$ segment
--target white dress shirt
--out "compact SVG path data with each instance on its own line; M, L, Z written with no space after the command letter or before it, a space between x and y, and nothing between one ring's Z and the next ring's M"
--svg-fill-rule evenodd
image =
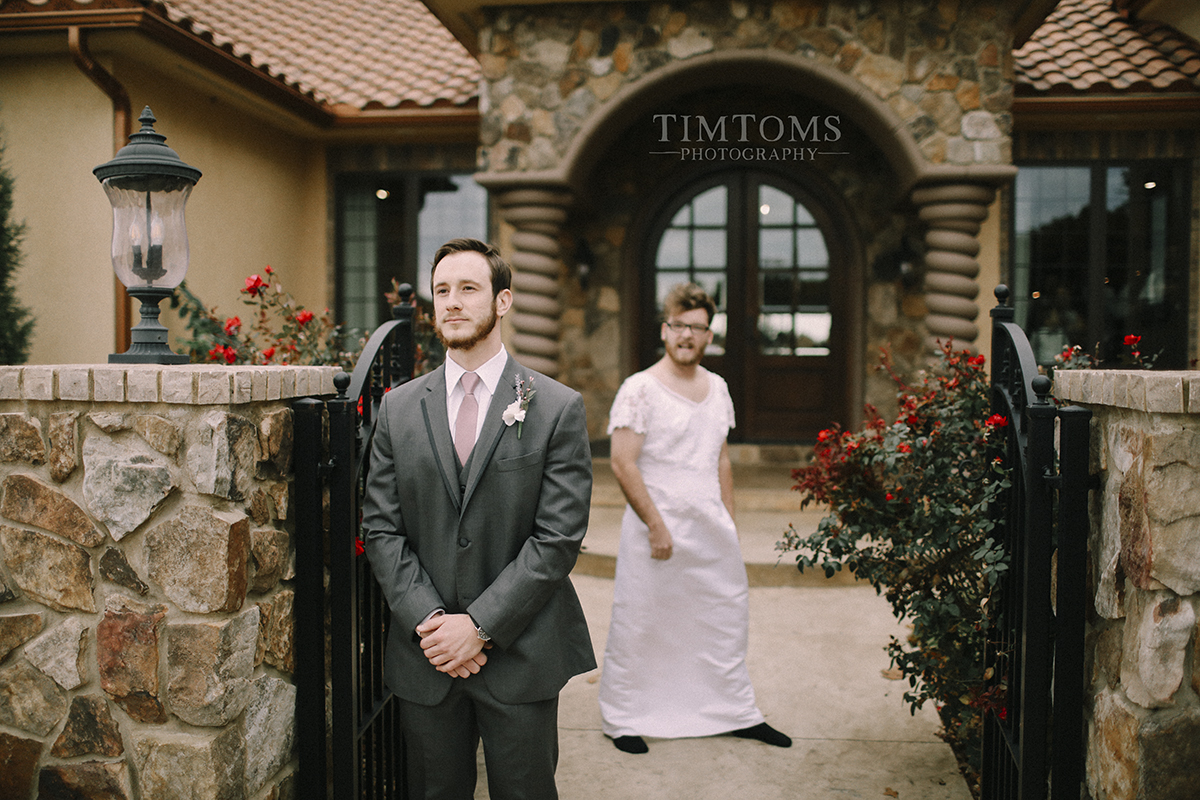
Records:
M474 391L474 395L478 404L478 413L476 422L475 441L478 441L490 403L498 388L508 356L506 349L501 345L500 351L494 356L473 372L480 378ZM467 370L447 355L445 363L445 372L447 392L447 409L452 439L455 435L455 421L465 395L461 382L461 377Z

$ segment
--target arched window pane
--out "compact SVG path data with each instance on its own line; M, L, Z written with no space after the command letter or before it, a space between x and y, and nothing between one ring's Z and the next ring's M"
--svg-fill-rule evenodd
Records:
M727 218L727 191L725 186L718 186L700 194L691 203L694 215L693 224L699 226L703 225L712 226L725 226Z
M825 356L829 354L829 334L832 324L832 316L829 306L828 277L829 255L824 236L811 213L800 203L776 187L762 185L759 191L758 259L759 263L759 317L757 326L760 353L773 356Z
M724 268L727 260L726 247L726 230L695 230L694 235L693 266L705 269Z
M660 241L656 259L656 263L659 268L686 268L690 265L689 237L686 230L667 229Z
M810 228L800 228L796 230L796 242L797 264L804 268L824 267L828 265L829 258L824 236L817 227Z
M785 193L773 187L764 186L760 192L759 213L759 225L789 225L793 221L795 204L793 199Z

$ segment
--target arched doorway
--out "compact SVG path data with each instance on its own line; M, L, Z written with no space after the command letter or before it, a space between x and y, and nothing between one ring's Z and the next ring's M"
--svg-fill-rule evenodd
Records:
M642 292L641 319L653 321L670 286L691 280L705 287L718 303L713 345L703 363L728 381L738 417L735 441L811 441L824 426L847 422L850 378L851 305L859 296L849 237L828 207L802 185L783 176L759 170L730 170L700 178L676 191L661 206L645 240L641 286L655 290ZM643 367L653 362L662 353L656 325L639 325L638 354Z

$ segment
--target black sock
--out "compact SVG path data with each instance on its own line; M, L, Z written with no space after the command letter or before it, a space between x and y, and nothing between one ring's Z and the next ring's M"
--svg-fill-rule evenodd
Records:
M778 747L791 747L792 739L764 722L748 728L732 731L731 735L741 738L754 739Z
M623 752L634 754L642 754L647 753L649 748L642 737L638 736L621 736L613 738L613 742L616 747Z

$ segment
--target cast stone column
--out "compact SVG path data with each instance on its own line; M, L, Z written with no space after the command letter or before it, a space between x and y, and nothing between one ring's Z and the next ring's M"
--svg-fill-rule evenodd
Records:
M977 237L995 194L994 187L974 184L945 184L918 188L912 192L912 199L919 210L919 218L928 225L925 237L925 300L927 308L926 325L931 340L945 340L951 338L965 346L975 341L979 331L974 322L980 311L975 300L980 290L976 280L980 267L976 259L981 247Z
M572 199L570 193L552 189L523 188L504 191L497 196L503 219L515 228L508 257L513 267L514 306L508 317L513 333L510 342L515 355L527 366L554 378L560 371L560 351L559 334L562 311L559 281L564 269L561 259L559 239Z

